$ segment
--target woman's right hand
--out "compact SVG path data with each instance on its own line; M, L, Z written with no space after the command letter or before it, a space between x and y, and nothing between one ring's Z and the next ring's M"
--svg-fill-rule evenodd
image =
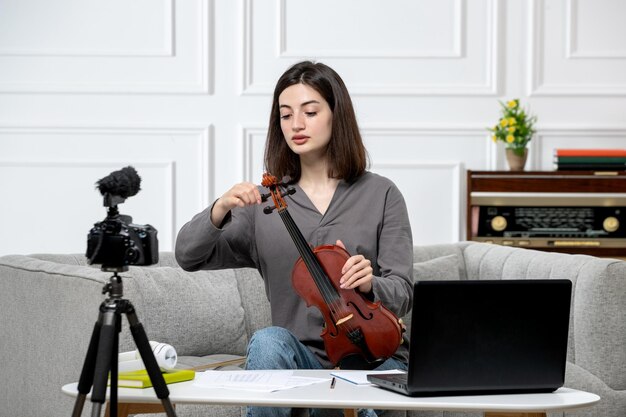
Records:
M224 218L229 211L236 207L243 207L262 203L261 196L256 184L248 182L243 182L235 185L220 197L214 204L211 214L211 221L217 228L221 224Z

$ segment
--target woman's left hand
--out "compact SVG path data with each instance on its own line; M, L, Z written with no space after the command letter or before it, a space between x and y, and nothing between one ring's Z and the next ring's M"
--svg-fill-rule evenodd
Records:
M340 280L340 288L347 289L353 289L358 287L359 291L363 293L368 293L372 290L373 270L371 266L371 261L367 259L362 255L354 255L347 260L342 269L342 276ZM346 250L345 246L341 240L337 240L336 245Z

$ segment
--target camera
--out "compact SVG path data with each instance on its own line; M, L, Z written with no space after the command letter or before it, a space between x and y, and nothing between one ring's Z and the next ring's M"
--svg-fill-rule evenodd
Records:
M104 199L104 206L108 208L107 216L103 221L95 223L93 227L88 233L86 255L89 264L102 264L101 269L109 271L126 271L129 265L150 265L158 262L158 249L157 230L149 224L143 225L133 224L130 216L120 214L116 205L123 203L127 198L136 194L140 189L141 179L133 167L128 166L99 180L96 184Z

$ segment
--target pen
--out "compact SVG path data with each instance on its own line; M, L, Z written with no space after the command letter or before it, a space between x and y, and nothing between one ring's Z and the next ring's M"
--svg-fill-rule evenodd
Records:
M334 389L335 387L336 379L334 376L331 381L330 388L330 389Z

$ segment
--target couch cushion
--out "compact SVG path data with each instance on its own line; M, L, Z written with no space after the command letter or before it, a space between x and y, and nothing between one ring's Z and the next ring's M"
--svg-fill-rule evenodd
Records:
M215 353L245 354L247 343L244 318L244 311L233 270L186 272L179 268L165 267L155 267L149 268L131 267L130 272L122 274L125 287L125 296L135 305L139 319L144 325L149 339L170 344L175 347L180 356L202 356Z
M269 302L267 298L263 280L260 274L256 269L248 268L240 268L234 270L240 293L246 295L242 300L242 304L245 311L245 317L246 333L249 341L255 331L271 325L271 314Z
M413 281L426 280L430 281L435 280L460 280L460 272L461 270L460 257L455 253L421 262L415 262L413 265ZM411 310L402 319L406 327L406 331L405 336L407 340L411 330Z
M451 254L422 262L417 262L413 264L413 277L414 281L423 280L457 280L461 279L461 266L460 257L456 254Z
M192 368L199 372L206 370L235 370L244 369L246 356L226 354L213 354L199 357L193 356L179 356L176 368L181 369L188 369Z

